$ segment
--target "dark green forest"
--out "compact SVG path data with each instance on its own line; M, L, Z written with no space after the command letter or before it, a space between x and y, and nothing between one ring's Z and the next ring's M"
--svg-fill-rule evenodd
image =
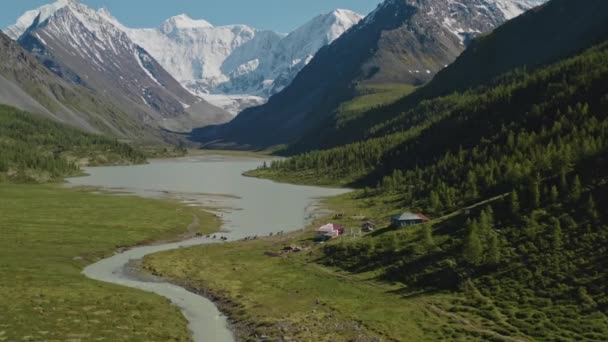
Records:
M0 104L0 181L23 182L39 182L56 181L65 177L79 174L81 165L98 165L111 164L142 163L146 161L145 155L127 144L108 137L85 133L79 130Z
M604 43L575 56L532 71L521 68L501 76L488 85L426 101L369 129L376 137L328 150L311 152L274 163L255 172L261 176L302 181L313 184L346 184L365 189L358 192L359 201L373 203L389 196L398 198L397 202L386 203L387 211L397 208L420 210L434 218L432 223L405 230L382 229L354 242L328 244L325 248L325 263L355 272L380 271L384 279L404 283L414 291L460 291L464 299L454 304L450 310L472 312L499 324L504 335L525 335L542 341L605 340L608 334L608 134L608 44Z

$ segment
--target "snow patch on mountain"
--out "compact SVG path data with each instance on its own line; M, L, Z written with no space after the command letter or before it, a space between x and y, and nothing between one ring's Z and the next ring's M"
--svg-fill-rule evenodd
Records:
M197 20L193 19L186 14L182 14L175 16L166 21L163 28L167 31L170 31L176 29L184 30L191 29L208 28L212 28L213 26L212 24L206 21L201 19Z
M40 15L40 22L45 20L56 12L60 9L65 7L72 3L76 0L59 0L51 4L45 5L39 8L25 12L17 21L14 25L7 27L4 31L11 39L16 40L31 26L36 18Z
M235 116L237 114L245 108L257 106L264 104L267 100L266 98L250 95L235 95L213 94L201 94L200 96L205 100L215 106L222 108Z
M519 0L489 0L490 3L492 3L500 9L506 19L509 20L518 16L522 14L526 11L544 2L545 1Z
M134 53L134 57L140 67L153 82L162 87L162 85L150 71L144 66L143 62L145 62L149 63L150 61L148 56L146 55L141 55L139 51L135 50Z

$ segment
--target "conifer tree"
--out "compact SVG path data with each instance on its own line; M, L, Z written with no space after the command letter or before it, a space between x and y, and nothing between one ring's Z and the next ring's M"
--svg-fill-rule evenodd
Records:
M550 193L550 197L552 205L553 204L557 204L559 200L559 192L557 186L553 185L551 188Z
M519 215L520 211L520 205L518 192L515 190L513 190L510 196L510 210L512 215L514 216Z
M532 208L539 208L541 203L540 185L538 181L536 180L535 180L531 182L530 189L530 200Z
M563 233L561 228L561 224L560 220L556 218L552 218L551 223L551 242L552 246L554 249L558 249L562 247L563 243Z
M594 199L592 195L590 193L586 206L587 214L591 222L596 223L599 221L599 213Z
M581 197L582 191L582 187L581 183L580 178L577 174L573 181L573 183L571 189L571 196L574 201L579 201Z
M431 191L431 192L429 200L429 205L432 211L437 212L441 210L441 203L438 195L435 191Z
M423 224L421 231L422 233L422 239L426 247L430 248L431 247L435 246L435 243L432 230L432 226L427 223Z
M490 237L488 249L488 263L494 265L498 265L500 262L501 257L501 253L499 243L498 234L494 232L490 235Z
M467 223L467 230L465 238L464 249L463 255L465 260L469 263L476 266L480 265L482 263L483 253L483 247L482 242L480 237L479 228L478 222L474 220L472 221L468 220Z

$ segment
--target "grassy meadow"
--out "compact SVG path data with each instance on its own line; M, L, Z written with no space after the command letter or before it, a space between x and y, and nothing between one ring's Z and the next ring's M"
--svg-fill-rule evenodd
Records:
M303 341L434 341L443 340L466 341L515 341L515 336L502 336L498 324L460 308L467 295L448 292L424 291L381 280L377 271L349 273L319 262L323 255L321 246L314 246L312 239L314 235L313 228L326 221L321 220L304 231L260 240L190 248L164 252L148 256L144 260L144 267L150 272L173 279L178 283L211 295L232 319L239 335L245 340L255 340L255 336L266 336L270 340L293 339ZM359 200L357 192L325 200L326 205L345 214L343 219L333 220L353 228L361 219L353 216L377 217L376 223L382 228L388 224L388 215L399 209L391 204L395 199L390 196L378 198L373 203ZM281 249L292 244L313 247L301 253L280 254ZM420 229L398 232L407 235L412 241L418 238ZM338 244L356 239L352 237L344 237Z
M359 112L368 110L375 107L390 104L408 95L414 91L417 87L407 84L380 84L376 85L361 85L357 87L357 96L351 100L343 104L340 109L341 112Z
M95 194L81 190L64 189L53 185L22 185L0 184L0 308L0 341L43 340L68 341L190 341L186 322L179 310L162 297L140 291L90 280L81 275L81 270L87 265L114 252L118 248L154 241L173 239L186 232L195 215L200 218L200 232L211 232L219 228L219 222L214 216L199 209L184 207L172 202L113 195Z

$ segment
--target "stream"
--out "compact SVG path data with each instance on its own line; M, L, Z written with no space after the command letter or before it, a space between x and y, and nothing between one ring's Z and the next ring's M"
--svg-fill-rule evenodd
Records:
M324 214L318 203L318 199L346 193L347 189L335 189L275 183L271 181L241 176L244 171L255 169L263 163L262 159L215 156L203 156L166 160L156 160L146 165L86 168L88 176L68 179L68 186L94 186L117 194L136 195L145 197L177 200L188 206L210 208L223 219L222 232L216 235L226 237L230 241L241 239L248 236L262 236L282 231L287 232L303 228L314 216ZM97 262L85 268L83 274L92 279L152 292L167 298L182 311L188 322L195 342L228 342L234 340L226 318L211 301L178 286L132 271L132 264L150 254L186 247L214 243L218 240L196 237L185 241L133 248Z

